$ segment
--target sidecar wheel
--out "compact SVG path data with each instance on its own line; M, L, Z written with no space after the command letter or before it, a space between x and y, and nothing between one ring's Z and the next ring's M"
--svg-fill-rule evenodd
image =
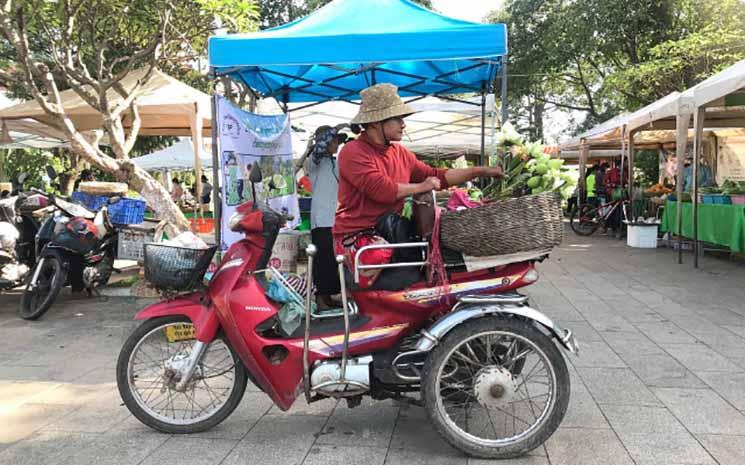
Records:
M178 380L174 376L173 366L181 363L190 354L194 341L187 336L192 327L190 320L180 315L149 319L139 326L126 341L119 355L117 366L117 384L122 400L133 415L144 424L158 431L173 434L185 434L201 432L212 428L228 417L241 402L247 383L246 370L236 353L222 336L210 343L192 378L182 393L174 388Z
M544 443L558 427L566 412L570 394L570 379L565 361L560 351L552 340L528 322L512 318L485 317L463 323L447 334L427 357L422 377L422 394L429 417L437 431L453 446L471 456L490 459L518 457Z

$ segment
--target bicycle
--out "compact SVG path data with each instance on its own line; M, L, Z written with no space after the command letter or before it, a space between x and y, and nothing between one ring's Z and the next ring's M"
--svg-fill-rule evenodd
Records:
M608 221L619 206L625 219L627 216L627 209L631 204L630 200L620 199L600 205L594 205L589 203L585 203L572 211L570 219L570 228L577 234L583 236L589 236L596 232L598 228L602 225L604 229L607 228Z

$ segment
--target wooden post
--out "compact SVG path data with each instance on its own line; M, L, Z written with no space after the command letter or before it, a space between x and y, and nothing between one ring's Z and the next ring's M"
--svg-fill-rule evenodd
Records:
M580 142L579 171L579 175L578 186L579 190L578 197L578 208L585 201L586 191L586 169L587 161L589 157L589 146L584 138Z

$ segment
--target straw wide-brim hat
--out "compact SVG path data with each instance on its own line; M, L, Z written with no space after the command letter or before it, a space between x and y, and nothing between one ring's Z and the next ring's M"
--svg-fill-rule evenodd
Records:
M364 124L377 122L396 117L404 117L416 113L413 109L403 102L397 92L397 86L387 83L373 85L359 92L362 98L360 109L357 115L351 120L351 124Z

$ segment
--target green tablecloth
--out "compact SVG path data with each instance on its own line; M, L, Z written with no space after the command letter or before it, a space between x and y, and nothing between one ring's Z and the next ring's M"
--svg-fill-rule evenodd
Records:
M702 241L728 247L734 252L745 252L745 205L699 204L698 215L698 239ZM660 229L664 232L671 232L677 235L677 202L667 202L665 208ZM683 223L682 228L682 237L693 238L693 211L691 203L682 203L682 210Z

